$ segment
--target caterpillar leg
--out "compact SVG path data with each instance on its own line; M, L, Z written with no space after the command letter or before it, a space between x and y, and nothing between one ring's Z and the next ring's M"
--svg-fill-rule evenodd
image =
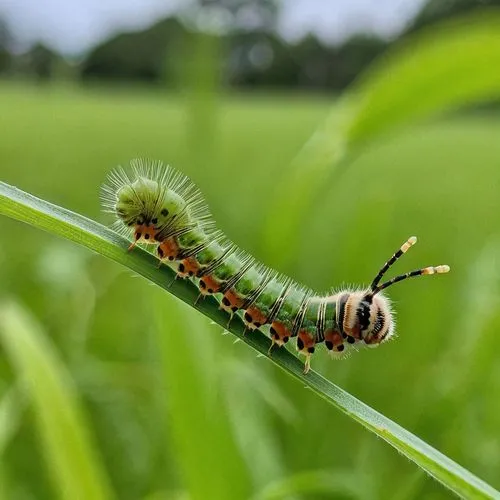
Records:
M205 297L206 296L200 293L197 297L193 305L196 306L198 304L199 300L203 298L204 299Z
M311 365L311 355L309 354L305 354L306 358L304 363L304 367L303 374L305 375L310 371Z
M311 356L315 351L315 340L313 336L307 332L302 330L298 333L297 340L297 349L299 353L305 356L304 374L308 373L310 369L310 360Z

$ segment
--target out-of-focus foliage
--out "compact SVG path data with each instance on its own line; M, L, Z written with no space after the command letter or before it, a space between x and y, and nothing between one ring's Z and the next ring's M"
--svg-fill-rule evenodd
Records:
M0 74L8 72L10 68L12 56L9 50L9 46L11 39L11 35L5 22L0 19Z
M219 44L223 52L221 58L224 62L222 81L229 87L296 88L315 88L337 90L342 89L354 79L361 69L365 67L386 48L388 43L374 36L362 35L354 36L338 47L325 45L313 33L294 44L288 43L272 30L238 30L219 35ZM175 19L169 18L142 32L118 35L95 48L86 58L81 69L82 79L124 79L165 83L171 86L178 86L178 67L191 65L189 41L191 31Z
M162 159L188 174L202 189L221 228L238 244L266 262L320 291L346 283L367 283L391 252L410 234L417 234L421 242L398 265L397 272L427 264L449 263L453 271L446 277L416 280L391 290L398 319L398 339L376 350L363 351L342 362L332 362L319 348L312 365L330 379L430 443L499 489L500 372L498 358L500 350L500 247L499 200L500 117L494 109L486 116L450 116L387 131L383 140L366 145L343 172L312 197L312 203L292 228L296 245L285 239L274 249L262 244L263 227L277 235L293 215L284 209L269 222L270 207L291 196L285 184L292 159L329 113L332 99L317 96L251 95L237 98L213 93L216 69L208 67L182 73L192 79L183 83L193 91L186 97L150 88L123 90L44 85L39 87L1 82L0 107L5 128L0 145L1 179L98 220L101 216L97 191L111 167L139 155ZM166 296L103 259L33 229L2 218L0 254L0 296L20 303L35 316L64 364L87 414L108 474L119 499L155 499L218 498L213 483L197 472L202 456L212 472L232 463L230 482L260 498L445 499L449 493L399 455L240 344L235 344L214 325L199 326L200 317L186 318L183 333L176 326L184 313ZM0 347L0 495L11 500L55 497L36 427L37 415L18 382L18 374ZM215 429L225 444L220 447L202 433L205 420L207 433ZM190 384L175 386L185 374L187 382L197 384L192 396L182 399ZM203 45L196 57L216 53L216 43ZM445 94L455 88L436 77L433 82ZM423 92L407 99L416 108ZM461 56L451 49L445 56L459 60Z
M329 185L341 165L345 166L366 144L380 136L416 120L423 120L437 114L465 108L473 104L498 99L500 95L500 73L497 69L500 65L500 9L489 10L433 26L406 39L405 43L390 50L376 63L339 99L324 124L307 143L295 160L289 174L279 187L290 194L284 201L275 197L274 207L269 214L270 223L265 234L264 247L276 249L276 260L283 259L279 249L279 241L285 241L299 245L300 236L295 233L295 224L309 212L308 208L323 185ZM273 221L284 212L291 216L277 231ZM452 53L460 53L460 58L450 57Z
M419 29L430 24L445 20L453 19L453 17L473 12L475 9L489 7L500 7L500 0L428 0L414 19L410 23L407 30L409 32Z
M112 498L111 490L102 469L100 458L93 445L91 434L69 377L42 330L23 310L13 303L6 302L0 306L0 341L20 377L19 383L26 392L33 407L48 470L60 498L64 499L81 497L103 500Z
M85 81L134 81L178 87L182 85L182 68L191 64L190 41L192 31L208 32L219 38L223 64L221 80L226 86L236 88L312 88L333 91L343 90L378 56L384 53L386 49L416 30L445 19L486 6L499 6L499 0L480 0L428 1L417 16L399 36L389 40L365 33L356 34L338 45L331 45L310 33L297 42L288 42L279 35L277 29L280 11L279 2L268 0L241 1L203 0L181 9L179 16L165 19L142 31L117 34L93 48L74 71L68 71L57 55L41 44L30 50L29 56L19 55L13 56L8 50L9 44L3 43L0 28L0 73L30 75L39 80L63 76L69 78L79 77Z
M187 37L186 29L175 18L169 18L142 32L127 34L121 34L94 49L82 64L81 73L83 79L94 78L124 81L128 80L157 81L175 81L174 71L176 63L180 65L180 57L189 64L189 55L182 51L182 43Z

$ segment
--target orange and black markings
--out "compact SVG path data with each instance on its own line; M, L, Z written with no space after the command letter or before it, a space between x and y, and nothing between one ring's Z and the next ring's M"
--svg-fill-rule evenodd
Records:
M232 314L241 309L242 309L244 303L244 299L237 294L234 289L229 289L231 290L226 291L223 296L221 300L221 309L222 309L231 314Z
M272 322L270 328L270 332L273 343L279 346L286 344L289 340L291 336L291 330L287 327L285 323L276 320Z
M199 284L199 290L202 295L211 295L218 292L222 286L220 282L215 278L211 275L204 275L200 277Z
M197 275L201 268L199 264L194 257L189 257L182 260L178 265L177 269L177 273L178 277L183 278L193 277Z
M266 324L267 322L267 317L256 307L248 307L244 312L243 319L247 328L251 330L257 329Z
M162 241L159 245L157 249L157 253L160 260L165 260L172 261L177 260L178 256L179 256L180 248L177 241L175 237L171 237Z
M141 224L134 226L134 231L133 235L134 239L129 248L130 251L138 243L153 244L157 244L156 238L159 232L154 225L150 224Z

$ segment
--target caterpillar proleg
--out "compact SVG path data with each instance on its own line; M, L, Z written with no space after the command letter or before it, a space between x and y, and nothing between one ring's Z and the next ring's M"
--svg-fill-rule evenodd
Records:
M188 177L170 167L154 161L136 159L131 161L130 175L121 167L112 172L102 190L102 202L105 209L116 216L115 229L132 239L129 251L137 244L154 245L159 262L172 266L178 278L191 280L199 287L200 297L214 295L220 303L220 308L228 313L228 322L236 314L240 315L248 330L260 329L271 336L272 345L281 347L291 339L295 339L298 352L305 357L304 373L310 370L310 359L317 345L323 343L332 355L339 357L357 345L376 346L393 337L395 326L389 300L382 292L389 287L408 278L424 275L447 273L450 269L448 265L430 266L399 275L380 284L384 276L394 263L416 243L416 237L409 238L381 268L367 289L348 290L322 295L267 267L239 248L217 229L202 195Z

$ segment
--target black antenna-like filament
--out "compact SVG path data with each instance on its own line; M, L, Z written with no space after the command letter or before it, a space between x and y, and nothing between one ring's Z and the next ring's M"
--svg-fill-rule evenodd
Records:
M370 288L373 292L377 287L378 283L379 283L383 276L393 264L417 242L417 238L414 236L412 236L404 243L382 267L370 285Z
M371 296L376 294L394 284L409 278L423 275L440 274L449 272L450 268L448 265L430 266L399 275L389 280L381 285L378 285L383 276L393 264L417 242L417 238L413 235L402 245L398 251L394 253L392 257L388 260L380 270L370 285Z

